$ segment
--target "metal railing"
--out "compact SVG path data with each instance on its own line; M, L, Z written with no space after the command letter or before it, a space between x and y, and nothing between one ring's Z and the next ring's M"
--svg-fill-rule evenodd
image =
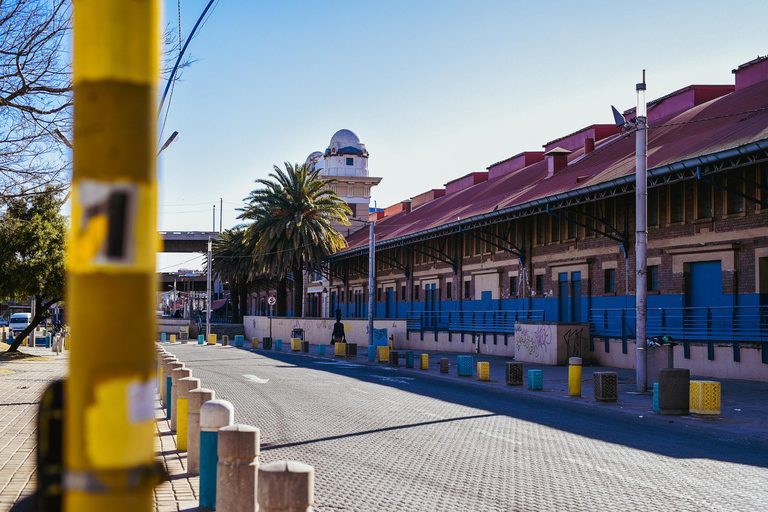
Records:
M720 341L761 342L768 341L768 305L752 306L684 307L649 308L646 327L648 337L667 335L683 340L698 341ZM601 309L595 308L590 310L589 320L592 336L623 338L635 338L635 309L620 308L610 309Z
M544 321L544 310L514 310L510 311L459 311L445 312L441 311L407 312L407 329L413 331L470 333L511 334L515 333L515 323L522 321Z

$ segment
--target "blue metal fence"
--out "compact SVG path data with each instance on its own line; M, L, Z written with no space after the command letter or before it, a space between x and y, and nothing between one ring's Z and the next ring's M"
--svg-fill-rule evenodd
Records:
M677 307L649 308L646 327L648 337L668 335L680 340L699 341L723 341L756 342L768 341L768 306L762 305L753 306L691 307ZM635 338L635 309L620 308L606 309L592 308L590 312L589 320L592 336L620 338Z
M513 310L511 311L466 311L438 312L434 311L416 312L407 312L407 329L411 331L430 332L468 333L477 334L513 334L515 330L515 323L522 321L544 321L544 310Z

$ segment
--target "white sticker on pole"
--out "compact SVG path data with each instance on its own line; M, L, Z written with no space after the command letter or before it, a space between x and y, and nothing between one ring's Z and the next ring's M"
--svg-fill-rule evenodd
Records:
M135 222L138 199L138 185L131 183L102 182L91 180L81 180L78 184L73 206L73 232L75 237L73 249L73 263L97 266L129 266L134 264L134 240Z
M132 423L154 420L154 381L146 381L144 382L135 382L129 385L128 390L128 411L129 421Z

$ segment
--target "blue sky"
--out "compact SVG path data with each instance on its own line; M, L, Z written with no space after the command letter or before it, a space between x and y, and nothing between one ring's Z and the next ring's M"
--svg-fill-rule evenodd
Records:
M291 1L217 0L214 10L187 50L195 60L175 86L163 138L176 129L181 135L160 158L160 230L207 230L212 228L211 206L224 200L223 226L228 229L237 223L235 210L254 187L254 182L285 161L302 163L310 152L325 149L332 135L342 127L355 131L370 153L370 174L384 178L372 195L380 208L401 201L525 150L539 150L544 143L594 123L612 123L611 103L621 110L635 106L635 86L646 68L649 100L692 84L733 84L732 68L768 52L764 22L768 13L767 1L634 2L368 1ZM181 0L182 35L185 40L208 0ZM196 268L200 262L189 255L167 255L158 257L159 269ZM178 0L164 0L165 20L175 32L178 24Z

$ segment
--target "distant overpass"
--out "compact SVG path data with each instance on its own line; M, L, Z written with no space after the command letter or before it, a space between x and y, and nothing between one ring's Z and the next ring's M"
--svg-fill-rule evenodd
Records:
M181 231L160 231L159 234L163 242L161 253L207 253L207 244L209 239L216 240L221 236L219 232Z

